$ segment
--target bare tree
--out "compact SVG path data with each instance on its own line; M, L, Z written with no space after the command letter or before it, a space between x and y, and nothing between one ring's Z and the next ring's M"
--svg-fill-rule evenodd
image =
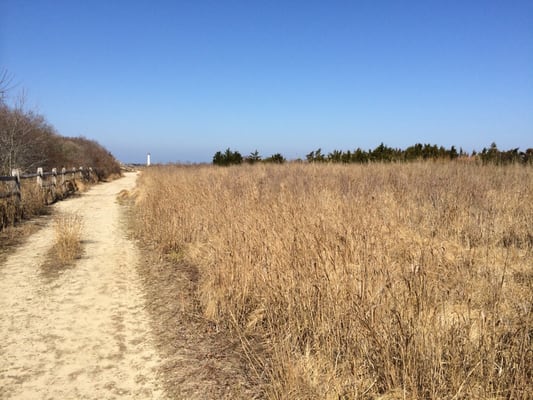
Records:
M60 136L44 117L26 108L25 94L23 90L13 105L6 103L6 93L14 87L11 83L12 79L6 71L0 71L0 175L9 175L12 169L18 168L26 172L34 172L37 167L49 168L65 166L69 167L81 165L94 168L100 178L104 178L112 174L120 174L120 165L110 153L98 143L84 138L67 138Z
M47 141L47 137L51 136L53 129L48 125L43 117L39 115L24 109L25 99L23 93L17 102L16 106L12 109L2 102L0 105L0 169L2 174L9 174L12 169L16 168L20 168L26 171L31 171L38 166L41 166L46 160L46 153L43 149Z
M13 88L12 82L13 80L12 76L8 73L8 71L4 69L4 70L0 71L0 103L3 104L7 95L7 92Z

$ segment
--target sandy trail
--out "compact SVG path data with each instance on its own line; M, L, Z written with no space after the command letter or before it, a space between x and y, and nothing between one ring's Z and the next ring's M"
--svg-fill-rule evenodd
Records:
M53 227L49 224L31 237L24 246L17 249L0 267L0 399L103 399L126 398L150 399L163 397L163 388L155 375L162 362L155 349L142 293L142 286L136 267L140 257L136 247L127 237L122 223L120 206L116 202L116 194L123 189L134 188L136 175L131 172L121 179L94 187L80 197L56 204L54 208L57 213L77 213L83 220L84 255L73 267L66 269L53 278L42 273L41 266L53 240Z

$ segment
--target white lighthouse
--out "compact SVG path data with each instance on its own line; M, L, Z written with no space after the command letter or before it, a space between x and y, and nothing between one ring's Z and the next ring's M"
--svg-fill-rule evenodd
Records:
M146 166L150 166L151 164L151 154L149 153L148 152L147 157Z

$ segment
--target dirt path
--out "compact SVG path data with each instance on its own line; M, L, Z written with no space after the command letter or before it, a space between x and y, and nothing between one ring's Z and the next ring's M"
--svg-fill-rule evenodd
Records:
M15 251L0 267L0 399L112 399L116 398L153 399L163 398L163 387L156 376L161 364L150 329L150 319L145 309L142 288L137 269L139 255L135 246L127 237L121 222L120 206L116 202L116 194L123 189L131 189L135 183L136 174L127 174L124 178L94 187L79 198L58 203L54 207L57 213L77 213L83 220L84 255L73 267L63 271L52 279L41 271L47 251L52 247L53 229L50 223L31 237L26 244Z

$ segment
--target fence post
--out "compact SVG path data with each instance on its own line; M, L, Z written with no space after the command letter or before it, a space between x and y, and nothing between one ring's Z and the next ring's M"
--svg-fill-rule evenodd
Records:
M57 199L57 168L53 168L52 171L52 175L51 192L53 200L51 201L56 201Z
M38 168L37 169L37 184L41 189L43 186L43 169L44 168L40 167Z
M57 184L57 168L53 168L52 171L52 185L55 187Z
M12 176L15 177L14 186L14 191L16 196L19 202L21 199L21 191L20 174L20 170L18 169L12 169Z

